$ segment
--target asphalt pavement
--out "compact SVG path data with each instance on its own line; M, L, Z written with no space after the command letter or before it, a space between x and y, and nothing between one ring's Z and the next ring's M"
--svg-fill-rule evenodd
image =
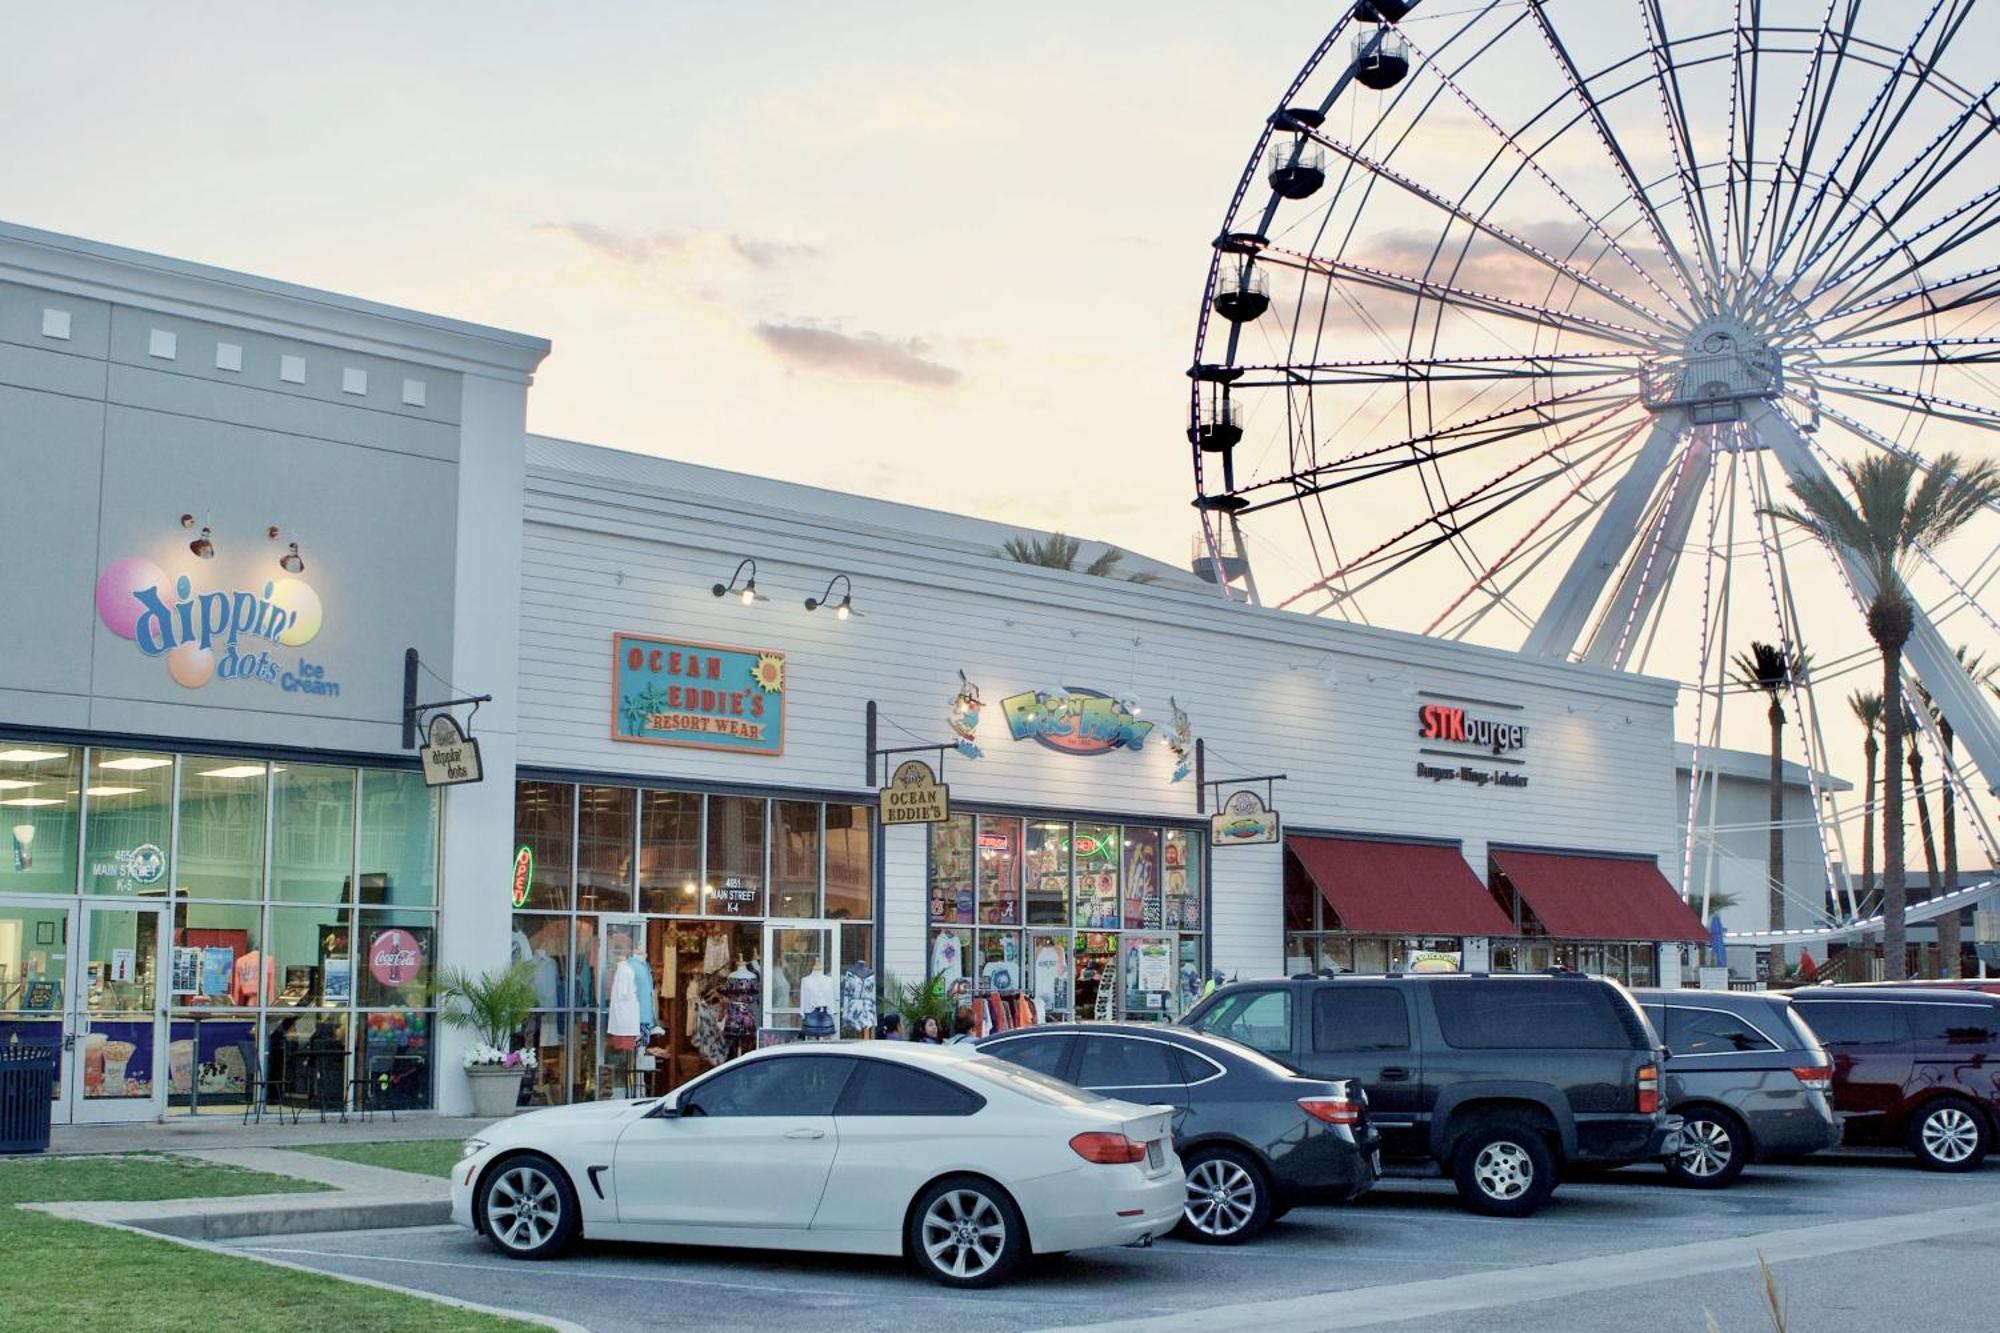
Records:
M1539 1215L1515 1221L1466 1214L1446 1181L1391 1179L1354 1206L1296 1210L1253 1244L1219 1249L1170 1240L1146 1250L1091 1251L1036 1263L1009 1286L975 1293L945 1292L892 1260L584 1243L560 1260L531 1264L503 1258L477 1238L449 1226L268 1237L233 1247L305 1266L573 1321L598 1333L667 1328L894 1330L947 1326L957 1333L1084 1328L1160 1333L1379 1327L1419 1319L1425 1332L1634 1328L1730 1333L1771 1329L1757 1255L1768 1259L1792 1331L1983 1333L2000 1325L2000 1161L1964 1177L1929 1174L1897 1156L1848 1156L1753 1168L1731 1189L1706 1193L1669 1187L1654 1167L1565 1183Z

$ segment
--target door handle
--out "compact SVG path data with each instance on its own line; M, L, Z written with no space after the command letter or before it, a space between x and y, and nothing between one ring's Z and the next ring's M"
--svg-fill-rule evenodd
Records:
M824 1131L816 1129L804 1128L798 1128L788 1131L785 1135L786 1139L797 1140L816 1140L824 1137Z
M1396 1082L1407 1081L1411 1076L1409 1069L1399 1067L1387 1067L1380 1070L1379 1079L1383 1082Z

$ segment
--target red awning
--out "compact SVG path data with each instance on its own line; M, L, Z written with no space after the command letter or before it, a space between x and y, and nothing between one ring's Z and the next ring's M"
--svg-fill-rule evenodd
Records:
M1285 846L1317 888L1346 931L1357 934L1460 936L1514 936L1518 931L1455 846L1327 837L1287 836Z
M1491 859L1505 874L1551 938L1599 940L1705 941L1709 936L1694 912L1684 903L1652 860L1610 856L1492 849Z

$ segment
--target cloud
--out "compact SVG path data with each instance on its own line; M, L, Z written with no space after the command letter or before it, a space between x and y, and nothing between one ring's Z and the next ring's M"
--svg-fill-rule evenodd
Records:
M705 228L676 228L645 232L625 231L584 220L535 223L534 230L558 234L602 257L628 266L647 267L688 259L728 254L763 272L794 261L818 257L822 252L813 245L748 236L736 232Z
M919 339L895 340L871 333L850 334L834 328L810 324L763 321L753 326L752 333L783 362L794 369L848 376L881 379L927 388L950 387L963 379L960 371L928 358L928 344Z

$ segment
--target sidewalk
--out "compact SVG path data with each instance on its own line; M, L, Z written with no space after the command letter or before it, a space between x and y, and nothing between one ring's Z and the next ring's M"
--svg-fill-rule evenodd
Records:
M268 1114L261 1123L242 1124L239 1112L194 1116L174 1116L163 1121L136 1124L61 1126L53 1128L49 1153L58 1155L160 1151L197 1154L210 1150L245 1148L280 1148L335 1143L461 1139L470 1137L490 1122L478 1118L407 1114L393 1123L381 1112L367 1123L351 1115L345 1124L331 1118L322 1125L315 1116L306 1116L296 1125ZM301 1175L299 1170L287 1169L287 1174Z

